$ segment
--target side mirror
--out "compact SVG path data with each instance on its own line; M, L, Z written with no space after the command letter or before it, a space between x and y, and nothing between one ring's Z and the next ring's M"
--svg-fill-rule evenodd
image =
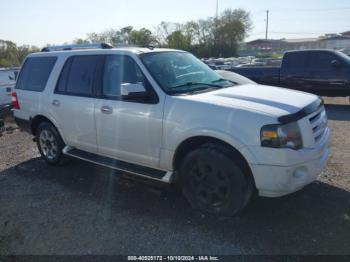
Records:
M121 95L124 101L125 100L138 100L136 101L144 100L148 99L150 96L143 84L142 82L134 84L129 83L125 83L121 84Z
M340 68L344 65L338 60L333 60L331 63L332 67L336 68Z

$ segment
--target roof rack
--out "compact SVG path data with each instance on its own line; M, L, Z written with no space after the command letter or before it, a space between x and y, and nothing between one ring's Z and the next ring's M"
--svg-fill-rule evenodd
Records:
M88 49L112 49L113 47L113 46L107 43L96 43L92 44L82 44L70 45L52 46L46 47L41 50L41 52L63 51L73 50Z

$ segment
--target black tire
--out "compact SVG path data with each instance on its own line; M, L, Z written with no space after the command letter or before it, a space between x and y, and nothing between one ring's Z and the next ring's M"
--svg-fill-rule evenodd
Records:
M210 143L204 145L188 154L183 161L180 168L180 176L182 189L185 196L193 207L205 213L209 213L224 216L232 216L245 207L248 203L254 191L254 186L253 181L245 169L243 164L238 161L232 149L223 145Z
M47 122L43 122L39 124L39 125L36 131L36 140L39 151L42 157L48 164L53 165L59 165L63 159L63 155L62 151L65 145L60 135L55 127L51 123Z

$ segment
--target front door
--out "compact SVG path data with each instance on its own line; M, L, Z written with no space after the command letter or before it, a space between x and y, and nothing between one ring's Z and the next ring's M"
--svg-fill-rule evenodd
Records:
M330 52L324 51L313 52L310 56L310 60L313 66L310 69L310 85L312 86L313 92L319 95L323 95L342 96L349 94L349 86L347 78L348 69L340 58L334 54ZM338 60L339 66L334 66L333 62Z
M103 81L101 91L100 100L96 102L95 111L97 134L98 152L103 155L137 164L154 167L159 165L159 158L162 136L162 121L163 103L159 102L126 101L122 99L120 88L122 84L129 84L142 83L149 92L153 90L148 81L133 58L127 55L108 55L105 59L104 69L102 75Z

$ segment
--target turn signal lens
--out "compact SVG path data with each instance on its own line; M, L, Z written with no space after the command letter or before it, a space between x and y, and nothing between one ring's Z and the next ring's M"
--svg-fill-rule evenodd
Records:
M274 131L263 131L262 133L262 137L267 138L278 138L278 133Z

